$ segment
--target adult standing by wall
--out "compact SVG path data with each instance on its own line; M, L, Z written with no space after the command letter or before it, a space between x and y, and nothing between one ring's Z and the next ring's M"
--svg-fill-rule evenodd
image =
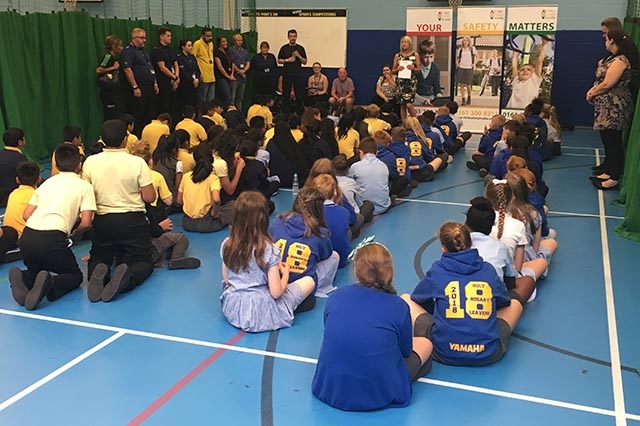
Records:
M172 40L172 33L170 28L166 27L161 27L158 32L159 42L152 50L151 57L156 75L159 90L156 100L156 110L160 113L170 113L176 122L176 115L172 110L172 99L173 93L178 87L180 83L180 77L179 68L176 55L171 50L169 46Z
M110 35L105 38L104 44L106 52L96 70L97 78L97 83L100 89L99 97L103 107L104 121L116 118L123 112L122 99L122 82L120 76L120 65L117 59L123 49L123 44L121 39L114 35Z
M217 97L224 109L226 110L229 105L232 104L231 95L231 84L235 79L235 75L233 65L228 53L228 39L224 36L217 37L217 48L214 55L215 67L215 72L217 84Z
M216 82L214 70L214 45L212 39L212 28L204 27L201 32L201 38L194 42L192 52L196 59L201 74L201 78L198 87L198 95L199 105L203 105L207 102L213 101L215 97L215 82Z
M240 34L233 34L233 45L229 49L229 55L232 61L232 65L234 69L235 80L232 81L231 86L231 102L235 105L238 110L242 110L243 101L246 84L246 74L251 68L250 57L247 51L243 46L243 36Z
M626 56L630 63L631 67L631 77L630 88L634 100L633 104L635 105L635 100L637 97L640 86L640 60L637 46L631 38L626 34L624 34L623 43L621 49L622 53ZM610 30L618 30L623 31L622 23L618 17L607 17L601 23L602 34L605 39L607 34Z
M267 41L262 41L260 44L260 52L253 57L251 61L251 67L254 77L254 92L257 94L262 94L270 96L274 96L277 64L276 56L269 52L270 46Z
M402 120L406 119L408 115L413 116L417 116L413 105L415 98L417 83L416 73L420 68L419 60L416 55L416 53L412 48L412 43L411 38L407 36L403 36L400 40L400 51L394 57L392 72L397 75L396 84L397 84L396 95L400 110Z
M138 137L143 128L155 117L156 107L156 96L159 90L154 69L149 54L143 49L146 41L146 33L144 29L140 28L134 28L131 35L132 39L130 43L123 51L121 55L122 67L130 87L128 103L129 103L129 111L136 119L135 127Z
M599 130L601 138L605 151L605 159L602 165L596 167L594 171L601 174L591 178L593 184L596 188L605 190L617 188L622 169L624 152L622 138L622 131L629 126L631 115L633 109L631 92L629 86L631 75L631 64L623 52L624 40L624 32L619 29L608 31L605 37L605 47L611 55L599 61L596 73L596 81L591 89L586 93L586 100L593 104L595 113L594 130Z
M192 53L193 45L191 41L187 39L182 39L179 44L181 51L177 56L180 75L180 84L178 88L178 93L180 100L180 104L181 108L187 105L198 106L197 92L200 82L201 76L201 72L198 66L196 57Z
M278 56L278 63L283 65L282 76L283 76L282 89L282 93L287 94L291 92L292 86L295 93L295 111L301 112L302 108L302 103L305 96L305 82L302 73L302 66L307 63L307 55L303 46L297 44L297 31L291 28L288 32L288 37L289 43L281 46ZM286 113L292 111L291 101L289 96L283 96L283 109Z

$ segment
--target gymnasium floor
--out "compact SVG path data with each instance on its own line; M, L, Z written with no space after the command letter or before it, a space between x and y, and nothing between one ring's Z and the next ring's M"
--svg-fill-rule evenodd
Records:
M595 132L580 130L564 134L563 155L545 164L545 179L549 186L550 225L558 231L560 248L553 259L548 280L540 282L537 299L527 307L504 359L496 365L480 368L451 367L435 364L431 374L413 385L413 401L408 408L353 414L335 410L314 399L309 389L322 337L323 299L313 311L299 315L293 327L271 333L245 334L227 324L220 312L221 281L219 246L228 231L205 235L190 234L191 254L204 260L199 270L181 271L158 270L140 287L108 304L88 302L85 286L53 304L44 301L36 311L28 312L13 301L6 276L10 265L0 265L0 378L0 425L179 425L213 424L222 425L473 425L640 425L640 340L638 336L640 289L633 275L640 245L617 237L613 231L624 212L608 203L619 193L598 193L586 178L595 162L599 139ZM483 191L480 178L464 166L478 140L476 136L445 173L415 189L410 196L364 231L362 237L375 234L394 254L395 284L399 292L410 292L440 252L432 237L445 220L463 221L467 201ZM337 272L337 286L353 283L351 266ZM275 198L279 211L291 206L291 193L283 190ZM82 242L72 248L79 258L89 252L89 242Z

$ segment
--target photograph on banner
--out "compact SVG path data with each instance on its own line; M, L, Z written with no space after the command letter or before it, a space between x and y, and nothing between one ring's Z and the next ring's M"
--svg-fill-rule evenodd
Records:
M454 100L460 105L459 116L465 121L465 129L471 131L482 131L493 115L499 113L503 63L502 55L504 40L505 18L505 8L499 7L459 7L457 17L457 30L454 62L455 66Z
M451 59L453 24L453 10L449 8L407 8L407 17L406 35L411 38L420 66L420 72L416 74L417 84L414 106L418 108L443 105L451 100L452 77Z
M521 112L534 98L539 98L546 103L550 103L555 47L555 33L557 26L557 7L509 7L508 12L507 31L505 37L505 51L502 102L503 114L508 117L515 113Z

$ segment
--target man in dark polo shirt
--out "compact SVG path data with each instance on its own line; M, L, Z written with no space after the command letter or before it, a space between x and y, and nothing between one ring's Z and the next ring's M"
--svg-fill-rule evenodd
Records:
M18 187L16 180L16 169L18 164L23 161L27 161L27 159L22 153L22 149L26 143L23 129L17 128L9 128L3 134L4 149L0 150L0 207L6 207L9 194Z
M166 27L159 28L159 44L154 47L151 54L151 58L156 75L159 90L156 104L158 113L170 113L175 120L177 116L177 111L172 111L172 96L180 83L179 75L179 67L175 53L171 51L170 47L172 36L171 29Z
M295 112L302 112L303 100L306 92L305 87L305 80L302 75L302 65L307 64L307 55L303 46L296 44L297 36L297 31L291 28L288 32L289 43L281 47L278 56L278 63L283 65L282 76L282 94L290 94L292 85L295 93ZM289 96L283 96L283 109L286 113L292 111L291 101Z
M123 51L121 55L121 64L130 87L129 102L129 111L136 119L134 131L139 138L141 130L156 116L156 96L159 90L154 69L149 54L143 49L146 41L146 33L144 29L138 28L132 29L132 41Z

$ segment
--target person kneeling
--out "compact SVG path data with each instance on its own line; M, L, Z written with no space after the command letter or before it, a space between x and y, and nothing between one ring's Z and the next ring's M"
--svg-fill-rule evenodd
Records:
M93 214L96 209L96 202L92 185L79 177L82 158L77 147L69 144L63 144L57 147L54 154L60 173L44 182L34 193L24 212L26 224L19 243L26 269L22 271L17 267L12 267L8 273L14 299L29 310L34 310L46 295L49 301L53 301L78 288L84 279L69 243L68 238L80 214L81 221L74 235L79 235L91 227Z

